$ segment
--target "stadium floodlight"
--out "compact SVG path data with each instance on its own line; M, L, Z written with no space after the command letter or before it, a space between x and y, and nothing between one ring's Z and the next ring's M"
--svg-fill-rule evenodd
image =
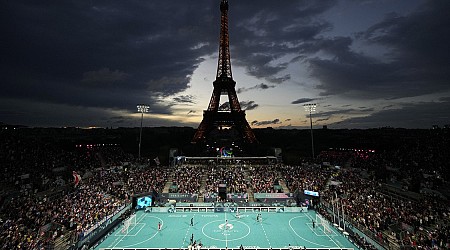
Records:
M317 104L313 103L314 104L304 104L303 106L305 109L305 111L309 112L310 121L310 125L311 141L312 156L313 160L315 158L314 149L313 134L312 117L312 112L315 112Z
M138 104L137 107L138 112L142 113L141 114L140 132L139 141L139 146L138 159L140 162L141 154L141 149L142 131L143 117L144 113L148 113L149 111L149 106L144 104Z

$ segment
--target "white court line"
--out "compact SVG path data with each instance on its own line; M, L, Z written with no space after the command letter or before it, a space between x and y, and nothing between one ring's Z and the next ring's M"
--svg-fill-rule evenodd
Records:
M328 235L320 228L321 223L317 224L316 222L316 227L314 228L310 225L312 225L312 223L306 223L306 224L311 231L315 233L315 235L319 237L326 236ZM332 235L333 236L337 236L337 234L332 230L331 229ZM318 229L321 232L323 232L323 234L319 234L316 232L318 231L313 229Z
M190 223L189 221L189 226L187 230L184 238L183 241L181 248L183 248L186 241L186 239L188 236L191 226L190 227ZM192 217L193 219L195 216L195 214L193 214Z
M306 239L299 235L292 226L291 222L292 220L298 218L303 217L305 216L298 216L291 218L289 221L289 225L291 229L294 233L298 237L305 241L315 245L320 246L327 248L330 248L330 246L320 244Z
M270 248L272 248L272 247L267 234L262 222L261 220L260 224L264 232L265 236Z
M327 236L339 249L340 246L328 235ZM308 213L307 216L308 217L312 220L314 219L310 216L309 215ZM333 229L331 231L335 232L333 230ZM326 234L325 231L324 233Z
M121 234L121 230L118 230L115 235L116 236L118 237L123 236L135 237L146 224L147 223L136 223L136 225L140 225L140 229L134 234ZM137 226L135 226L130 230L128 231L133 231Z
M204 225L203 224L202 231L203 235L208 238L212 240L224 242L226 240L224 239L211 237L205 229L207 228L209 224L213 224L217 222L218 222L219 226L223 221L223 218L220 218L220 219L212 221L209 222ZM246 227L247 227L248 231L247 234L244 235L238 238L232 239L227 241L235 241L240 240L246 237L250 234L251 230L249 226L244 222L240 221L232 220L229 222L235 221L236 223L240 223ZM224 235L223 234L223 227L221 233L221 235Z
M226 223L224 227L224 231L227 230L228 226L227 216L227 212L224 211L225 215L225 219ZM226 250L228 247L228 239L227 235L228 235L225 231L225 236Z
M122 238L111 248L114 248L124 239L126 235L122 236ZM145 215L146 215L144 212L143 214L136 224L139 222L141 222L144 217L145 219Z
M135 235L132 236L134 236L138 235L142 229L143 229L146 224L147 223L138 223L144 225L137 231Z
M129 248L143 243L149 241L155 237L159 233L161 232L157 230L156 230L154 234L151 237L140 242L135 243L130 245L123 246L120 248ZM164 224L163 221L160 217L154 216L146 216L148 219L148 217L153 218L155 218L162 222L161 224L161 228L162 228ZM139 249L138 247L137 249Z

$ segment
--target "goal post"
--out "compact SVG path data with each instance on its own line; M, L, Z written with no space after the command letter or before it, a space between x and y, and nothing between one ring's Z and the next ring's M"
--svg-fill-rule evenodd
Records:
M326 234L332 234L332 231L330 227L330 223L323 217L319 214L316 213L316 222L318 225L323 227L323 232Z
M122 233L124 234L128 234L130 230L132 230L136 225L136 214L132 214L131 216L124 221L124 224L122 229Z

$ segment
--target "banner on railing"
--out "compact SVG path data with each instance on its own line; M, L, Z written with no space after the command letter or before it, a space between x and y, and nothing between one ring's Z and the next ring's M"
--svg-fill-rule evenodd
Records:
M291 193L255 193L254 196L255 199L289 199L293 198L293 194Z
M160 199L167 200L186 201L190 202L194 202L198 200L198 194L184 193L161 193L160 195Z
M131 204L125 206L125 205L120 208L116 210L116 212L106 217L96 224L96 225L81 233L79 238L78 245L80 247L86 242L96 235L98 233L105 228L111 223L120 217L123 213L127 211L131 208Z

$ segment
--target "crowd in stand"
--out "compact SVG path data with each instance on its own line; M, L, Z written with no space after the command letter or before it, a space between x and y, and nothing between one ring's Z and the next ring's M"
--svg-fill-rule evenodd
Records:
M280 180L284 181L290 192L306 190L319 191L324 201L320 212L329 216L330 208L338 205L344 208L346 220L360 230L370 232L380 243L386 244L392 237L397 244L419 248L448 248L450 233L450 216L449 203L433 196L424 195L414 201L400 196L391 196L383 191L382 183L392 179L412 182L417 173L434 175L436 179L426 186L433 188L439 187L448 175L448 165L450 152L448 141L439 141L435 144L425 138L415 144L409 143L391 150L358 153L358 151L335 152L331 151L319 155L318 161L330 163L331 167L305 164L301 166L266 165L244 168L240 166L178 166L173 169L162 167L143 168L133 167L133 157L117 147L81 147L75 150L64 150L50 142L45 142L35 138L3 137L0 146L0 160L2 165L0 179L6 190L8 186L14 195L2 195L0 217L0 249L39 249L47 244L46 240L53 240L73 229L79 237L94 227L107 216L115 213L128 203L133 193L162 192L171 175L179 193L199 193L202 181L206 179L205 192L215 193L219 183L226 183L230 193L244 193L250 187L254 193L273 193ZM374 248L363 237L354 236L358 243L366 249ZM73 185L72 170L82 175L82 180L77 186ZM43 237L43 227L50 223L55 226L45 232L50 237ZM70 183L70 189L55 189L65 183ZM44 194L44 190L53 190L51 197ZM332 222L336 217L327 216Z
M450 138L447 130L430 131L427 135L419 131L416 135L412 130L407 136L402 136L400 140L374 150L333 150L322 152L320 161L329 161L332 165L349 166L353 168L343 168L333 179L335 185L331 185L329 189L324 190L323 197L328 204L343 204L349 220L350 221L373 236L381 243L394 242L400 245L417 248L437 248L444 249L450 247L450 202L437 191L446 192L445 182L449 180L448 162L450 162ZM386 186L395 187L396 192L392 193ZM431 192L427 191L426 188L436 190Z
M232 166L228 167L222 166L217 167L209 167L207 173L205 190L206 194L218 193L218 188L219 184L226 184L228 194L229 193L247 193L247 182L245 176L244 169L239 166Z
M292 193L293 192L300 189L300 191L307 190L314 191L318 192L324 189L327 182L330 177L331 173L330 171L321 171L320 167L313 165L305 164L301 166L292 166L286 165L281 168L281 172L286 185Z
M202 179L207 169L203 166L183 165L175 168L173 175L173 179L175 183L177 187L176 193L189 193L198 194L200 189Z
M414 246L434 246L444 247L448 242L450 235L450 212L448 202L438 200L431 197L423 197L419 200L409 200L405 198L394 197L384 194L380 183L372 178L362 178L363 174L361 169L346 169L341 171L332 178L337 185L331 185L321 193L325 203L330 207L334 206L338 209L344 208L346 220L350 222L362 230L366 230L376 237L379 242L388 244L390 235L399 245Z
M43 142L36 138L9 137L5 137L0 145L0 158L2 162L2 167L0 177L3 185L20 189L24 192L35 191L41 191L56 186L53 182L58 173L51 170L67 166L76 166L77 161L81 161L83 156L70 152L65 152L49 142Z
M115 213L128 202L132 194L153 191L161 192L166 182L169 171L158 167L150 169L129 168L128 164L133 161L132 156L123 152L119 147L78 147L73 150L62 150L48 142L41 141L33 138L23 138L5 137L0 146L0 160L3 167L1 173L2 183L14 187L9 189L2 187L2 199L0 215L0 249L40 249L46 247L48 242L53 240L69 231L76 232L75 237L81 237L105 218ZM82 176L79 184L74 187L72 171L75 171ZM65 188L56 188L61 185Z
M353 157L355 153L355 149L328 149L330 150L325 150L320 152L316 159L316 162L322 163L326 162L333 166L343 166Z
M124 180L128 180L127 185L127 190L131 191L134 194L147 193L155 191L159 193L163 191L164 187L168 180L170 174L170 170L165 166L159 166L157 167L153 166L152 168L146 169L132 169L125 174Z
M21 246L26 248L46 243L44 242L35 241L41 236L37 234L40 228L49 223L53 223L60 226L53 234L52 239L62 234L69 229L76 229L77 235L82 237L86 231L98 225L99 222L106 217L117 212L126 204L129 203L130 196L135 193L148 192L154 189L160 193L165 182L168 181L164 177L164 170L158 170L162 176L155 178L155 170L149 170L141 169L119 174L114 171L101 171L95 172L93 177L84 179L77 187L58 198L50 199L47 198L39 199L30 195L22 195L13 199L9 203L5 205L3 216L8 219L2 222L2 231L0 235L0 247L3 249L14 249L14 246ZM121 184L127 180L133 182L129 184Z
M271 165L262 165L257 167L250 167L250 184L254 193L275 193L276 191L275 186L276 182L278 186L278 181L280 177L279 174L278 167Z

